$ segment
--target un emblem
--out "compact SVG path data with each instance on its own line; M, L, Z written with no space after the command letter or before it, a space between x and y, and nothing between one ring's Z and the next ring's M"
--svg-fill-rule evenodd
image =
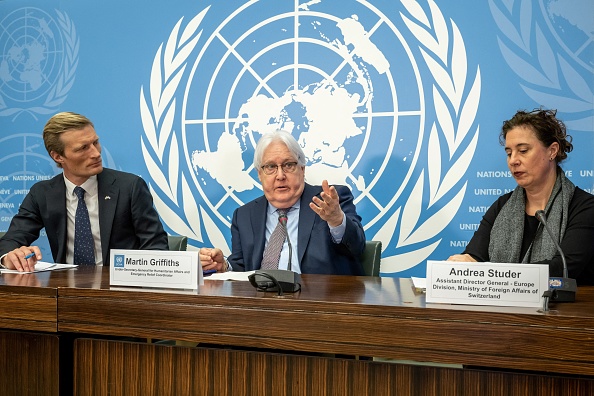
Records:
M473 125L480 96L480 72L469 80L462 36L453 22L448 23L432 1L426 11L415 3L404 2L400 20L394 21L366 1L285 2L248 1L211 30L202 29L209 8L204 9L182 29L182 18L155 55L149 88L141 87L142 149L152 181L151 187L159 213L172 231L230 252L228 236L233 209L263 194L252 161L256 143L263 134L279 128L292 132L307 156L306 181L315 185L327 178L331 183L349 185L369 239L381 239L385 245L382 273L402 271L424 261L440 242L439 236L459 208L467 185L454 189L470 164L478 138L478 127ZM426 82L421 76L421 69L431 70ZM419 44L411 49L411 41Z
M58 109L59 105L64 101L73 83L78 60L79 43L74 25L65 13L56 10L57 20L39 8L27 7L13 11L0 21L0 115L6 116L19 114L25 112L32 114L50 114Z
M594 67L591 56L594 45L592 41L593 24L594 3L587 1L576 2L566 1L541 0L532 2L490 0L489 4L494 19L500 29L499 46L504 59L521 82L522 89L535 103L557 109L569 129L581 131L592 131L593 107L593 97L592 84L594 73Z
M114 267L119 268L124 268L125 266L125 255L114 255Z

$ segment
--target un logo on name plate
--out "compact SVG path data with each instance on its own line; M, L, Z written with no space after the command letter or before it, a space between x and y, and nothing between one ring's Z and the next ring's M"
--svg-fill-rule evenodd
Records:
M61 103L65 100L74 80L78 59L79 42L74 25L65 13L56 10L57 19L40 9L31 7L24 7L11 12L0 21L0 116L16 116L24 112L31 114L50 114L56 111Z
M125 256L123 255L114 255L114 267L120 268L124 268L125 266Z
M413 2L405 2L396 22L366 1L339 1L280 2L263 0L246 2L214 27L205 26L208 6L183 27L181 18L155 56L149 85L141 87L142 149L152 181L151 186L157 209L172 231L187 236L201 244L221 247L227 255L230 249L226 238L234 209L263 193L252 164L255 145L262 135L280 128L291 132L306 153L306 182L316 184L327 178L330 183L350 186L369 239L382 239L385 249L381 272L389 273L404 270L424 261L440 242L439 235L460 207L466 184L454 189L469 165L478 139L478 127L473 125L480 96L480 73L468 76L462 36L453 22L448 23L432 0L425 9ZM410 36L422 45L420 61L430 70L429 85L421 77L418 52L410 48ZM424 92L427 86L434 88L430 96Z

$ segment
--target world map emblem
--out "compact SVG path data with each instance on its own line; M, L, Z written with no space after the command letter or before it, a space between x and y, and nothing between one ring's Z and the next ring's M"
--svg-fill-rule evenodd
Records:
M521 86L527 96L539 105L557 109L569 130L582 131L591 131L594 120L593 103L594 94L593 89L594 66L590 55L594 49L594 21L591 16L594 12L594 3L586 0L542 0L531 2L520 0L511 1L489 0L489 5L495 21L501 33L497 38L503 58L521 80Z
M5 116L17 115L26 112L36 117L35 114L52 114L63 103L73 83L78 62L79 42L74 25L66 14L57 10L55 18L42 9L30 7L24 7L11 12L0 21L0 115Z
M206 26L207 7L182 28L183 17L155 55L149 86L141 88L142 149L152 181L151 187L159 213L171 231L188 236L200 245L220 247L228 255L230 219L235 208L263 194L252 161L256 143L262 135L281 128L292 133L306 153L306 182L319 185L323 179L350 187L369 239L384 241L383 273L408 269L426 259L440 242L439 235L460 205L466 185L461 179L471 161L478 136L478 126L473 125L480 96L480 72L468 75L463 40L455 24L447 21L432 0L425 9L412 2L402 2L402 14L395 22L367 1L332 1L290 2L248 1L215 26ZM420 68L429 68L435 79L428 82L421 80Z

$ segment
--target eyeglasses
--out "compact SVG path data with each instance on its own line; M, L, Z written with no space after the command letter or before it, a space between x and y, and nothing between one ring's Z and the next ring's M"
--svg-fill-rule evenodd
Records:
M278 168L281 167L283 172L286 173L293 173L296 171L298 164L297 162L286 162L284 163L279 165L275 164L266 164L262 166L261 167L262 171L267 175L271 175L276 173L278 172Z

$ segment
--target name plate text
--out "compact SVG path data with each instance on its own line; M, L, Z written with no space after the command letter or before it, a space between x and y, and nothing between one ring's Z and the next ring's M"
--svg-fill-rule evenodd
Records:
M543 293L548 289L549 267L545 264L485 263L466 263L446 261L437 261L427 260L427 270L426 303L444 303L478 305L511 306L526 307L542 307L543 301Z
M111 249L110 286L137 286L157 288L192 289L197 289L199 284L204 285L202 270L198 260L198 251L168 251Z

